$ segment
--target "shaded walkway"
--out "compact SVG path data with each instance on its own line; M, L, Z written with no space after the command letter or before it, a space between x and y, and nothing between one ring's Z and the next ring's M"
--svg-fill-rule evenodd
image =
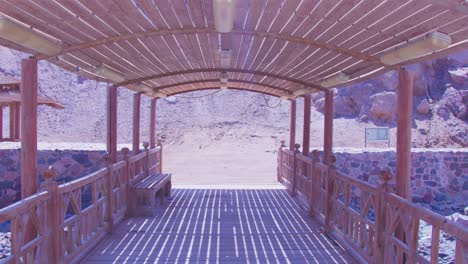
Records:
M324 236L322 227L311 219L287 194L284 190L274 189L231 190L209 189L174 189L171 201L162 208L157 209L155 218L128 218L118 226L113 235L107 237L90 255L85 263L140 263L147 262L172 263L176 262L185 263L203 262L208 263L354 263L342 248Z

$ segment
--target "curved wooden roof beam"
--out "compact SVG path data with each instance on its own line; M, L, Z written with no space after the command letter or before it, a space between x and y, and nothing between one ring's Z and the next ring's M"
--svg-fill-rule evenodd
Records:
M229 87L229 85L228 84L229 90L236 90L243 91L254 92L268 95L276 97L280 97L280 96L275 94L263 91L261 91L253 89L236 87ZM200 88L191 90L182 91L174 93L168 94L168 96L174 96L180 94L197 91L206 90L220 90L220 88L218 87L202 87L204 88Z
M259 82L250 81L242 80L229 79L228 83L228 87L230 83L250 84L258 86L263 86L263 87L272 89L277 90L281 93L285 93L290 95L292 94L290 90L271 85ZM199 83L218 82L219 82L219 79L206 79L202 80L196 80L184 82L176 83L168 85L154 87L154 92L160 91L164 89L193 84Z
M162 29L146 31L110 37L82 43L64 48L62 52L53 56L42 55L38 55L35 57L39 60L49 59L65 54L89 48L92 48L125 40L136 39L153 36L159 36L179 34L213 33L218 34L217 30L210 28L190 28L188 29ZM335 45L314 40L295 37L289 35L276 33L255 31L233 30L232 34L256 36L257 37L263 37L277 39L324 49L346 55L352 57L384 66L387 65L382 64L379 59L363 53L340 47Z
M179 71L159 74L152 75L134 79L124 81L124 82L117 83L113 86L126 86L132 84L140 83L149 80L178 75L194 73L207 72L230 72L251 74L255 75L259 75L273 78L281 80L287 81L322 91L326 91L329 90L325 88L313 83L305 82L301 80L288 77L271 73L251 70L247 70L230 68L208 68L204 69L199 69Z

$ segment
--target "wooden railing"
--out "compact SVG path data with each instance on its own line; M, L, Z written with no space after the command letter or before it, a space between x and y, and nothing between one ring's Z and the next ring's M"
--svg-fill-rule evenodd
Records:
M11 227L11 254L5 258L0 259L0 263L76 263L85 257L107 234L112 232L114 226L123 220L127 213L129 188L132 181L138 178L145 177L154 171L161 172L161 146L148 150L146 143L143 153L127 158L129 150L126 148L122 149L124 160L107 166L93 173L73 181L59 185L53 180L55 173L52 167L44 173L45 181L41 187L41 192L19 201L0 210L0 224L9 222Z
M439 263L441 235L448 236L455 240L456 249L453 258L454 263L468 264L468 232L467 228L444 217L417 205L394 194L388 184L391 178L390 172L382 171L380 177L382 185L376 186L336 172L334 156L330 166L323 164L320 160L318 151L312 151L312 158L302 155L298 150L299 146L295 145L295 150L286 149L283 143L278 153L278 178L287 188L288 192L309 209L311 214L324 224L325 230L353 252L360 261L371 263ZM419 237L419 229L421 220L431 226L432 232L430 243L425 246L431 249L429 256L419 250L423 242Z

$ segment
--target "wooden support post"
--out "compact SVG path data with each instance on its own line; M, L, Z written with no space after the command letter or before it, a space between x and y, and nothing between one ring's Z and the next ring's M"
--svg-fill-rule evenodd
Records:
M385 243L386 221L386 208L385 193L389 191L388 184L392 177L389 171L383 170L380 174L379 178L380 178L381 183L379 191L379 196L375 198L377 198L377 208L374 208L376 215L375 225L376 229L375 230L376 254L374 254L374 259L373 263L385 263L384 259L385 253Z
M163 148L162 141L163 140L159 139L158 138L157 145L160 149L160 154L159 173L162 173L163 163Z
M113 162L111 161L111 157L112 156L108 155L104 157L107 163L107 167L108 169L106 177L106 187L107 191L106 196L106 211L107 227L107 231L108 233L112 233L114 228L114 223L113 219L114 207L115 202L114 201L114 197L113 192L114 186L113 181L114 183L113 177L114 179L113 170Z
M303 132L303 136L302 153L304 156L308 156L310 151L310 132L311 112L311 95L309 94L304 96L304 115Z
M297 155L300 155L299 148L300 148L300 144L296 144L294 145L293 164L293 169L292 186L291 195L293 198L296 194L296 192L298 177L297 173L298 169L298 162Z
M61 205L60 202L60 195L58 191L58 184L54 180L56 173L53 167L49 167L43 174L45 181L41 187L41 189L47 190L50 195L50 199L47 205L47 210L46 223L48 231L48 240L50 241L48 250L47 263L61 263L61 238L60 227L62 223L63 219L60 212Z
M283 149L285 146L285 140L281 140L281 144L278 151L278 159L277 176L277 180L278 182L282 182L283 176L282 171L283 173Z
M125 178L125 183L126 191L125 196L126 206L126 210L125 215L127 216L129 215L130 205L130 171L128 160L128 155L130 151L128 148L125 147L121 149L121 153L123 157L123 159L126 163L126 166L124 171L125 173L124 180Z
M20 104L18 103L17 102L14 106L15 109L14 114L14 141L18 141L20 138Z
M140 136L140 111L141 97L141 93L136 93L134 94L133 103L133 141L132 149L133 155L135 155L139 154L140 150L139 144Z
M107 88L107 152L109 156L111 164L117 162L117 96L118 94L117 87L111 86Z
M0 105L0 141L3 141L3 106Z
M289 146L290 150L294 150L295 141L296 127L296 101L295 99L291 99L290 121L290 137Z
M14 103L10 103L9 106L9 139L10 141L14 141L15 139L15 105Z
M336 160L335 156L331 155L329 159L328 169L327 186L326 185L327 191L327 199L325 215L325 229L327 233L331 232L332 230L332 223L331 218L333 213L334 193L334 182L336 170L335 164Z
M150 174L149 167L150 169L150 162L149 151L148 146L149 148L149 144L148 142L144 142L143 144L144 150L146 154L146 156L144 162L143 168L145 172L146 177L148 177Z
M396 171L396 194L406 199L410 199L410 181L411 159L411 137L412 115L413 88L414 74L403 68L401 68L399 72L398 97L397 98L398 109L397 116L397 135L396 158L396 162L397 166Z
M151 149L155 148L156 144L156 136L155 138L156 133L155 128L156 130L156 112L157 100L158 99L155 98L151 99L150 112L150 139L149 143L150 145L150 149Z
M22 132L21 147L21 196L23 199L37 192L38 188L37 171L37 59L22 59L21 102L22 106L21 117L21 128Z
M328 165L330 164L332 155L333 141L333 116L334 112L333 99L334 96L333 91L330 91L330 90L325 92L325 105L324 128L324 163Z

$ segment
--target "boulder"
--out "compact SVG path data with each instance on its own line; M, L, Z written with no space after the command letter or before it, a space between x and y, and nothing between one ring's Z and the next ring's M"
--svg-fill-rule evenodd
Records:
M423 115L428 114L431 110L431 106L428 101L429 100L425 99L418 104L417 109L418 113L423 114Z
M334 99L334 112L337 117L355 117L360 112L360 108L352 98L347 96L335 96Z
M371 107L369 112L373 120L377 121L386 122L393 122L396 120L397 104L397 97L395 92L381 92L383 93L378 93L371 96Z
M378 77L377 80L379 80L385 88L385 89L390 91L394 91L397 89L398 81L399 76L397 71L390 71Z
M442 102L449 111L456 117L462 120L466 119L467 113L467 107L464 102L463 100L463 96L461 95L459 91L452 87L449 87L445 92L442 99Z
M451 79L455 84L462 85L468 85L468 67L459 67L461 68L456 68L448 71L449 75Z
M168 102L170 104L176 104L178 102L178 98L174 96L170 96L165 98L166 102Z

